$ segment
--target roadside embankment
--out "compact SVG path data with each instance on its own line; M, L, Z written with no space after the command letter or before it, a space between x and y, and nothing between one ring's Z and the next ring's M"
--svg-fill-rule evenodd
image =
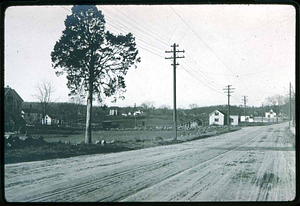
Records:
M177 139L171 138L166 139L161 137L156 136L151 139L139 139L123 141L119 140L114 140L109 142L103 141L96 141L95 144L89 144L79 143L73 144L69 141L64 142L48 142L44 140L43 136L33 136L21 137L17 135L9 135L5 137L4 162L6 164L22 162L39 161L48 159L65 158L84 155L112 153L154 147L164 145L168 145L181 143L215 136L228 132L228 129L223 128L201 134L189 135L180 135ZM230 132L238 131L241 128L235 127L231 128Z
M289 127L285 127L285 131L286 133L290 138L291 142L293 145L294 147L295 145L295 139L296 141L295 134L295 126L291 126L289 129Z

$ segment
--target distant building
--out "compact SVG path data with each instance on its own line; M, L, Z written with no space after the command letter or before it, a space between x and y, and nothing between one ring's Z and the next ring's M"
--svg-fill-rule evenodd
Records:
M109 110L109 115L112 116L117 116L118 114L118 108L116 107L111 107Z
M276 113L274 112L273 112L272 108L269 112L265 112L265 117L269 118L273 118L276 117Z
M212 125L227 125L227 113L223 111L217 110L216 110L209 114L209 124ZM231 125L238 125L239 119L239 115L237 114L232 114L231 113L230 118Z
M25 132L23 131L24 129L26 124L23 118L21 117L22 113L23 103L24 101L16 91L8 86L4 88L4 99L3 97L4 103L4 130L5 132L12 131L18 131Z
M230 115L230 119L231 125L238 125L239 121L239 115L235 114L231 114L233 115Z
M241 122L245 122L246 119L246 122L254 122L254 120L253 116L240 116L240 120Z
M195 118L193 119L192 119L189 121L182 122L181 125L185 127L186 128L190 128L188 129L195 128L202 125L203 124L202 120Z
M143 114L143 111L137 110L139 111L136 111L132 114L135 116L139 116Z
M33 125L36 124L41 124L42 122L42 113L37 109L32 108L32 105L30 105L30 108L24 108L22 111L22 115L23 119L27 122L25 123Z
M220 111L218 110L217 110L213 111L213 112L209 114L209 124L212 125L214 124L219 125L224 125L225 121L225 114L224 114Z
M42 118L42 124L47 125L51 125L52 123L52 119L47 113L47 116L46 114L44 118Z

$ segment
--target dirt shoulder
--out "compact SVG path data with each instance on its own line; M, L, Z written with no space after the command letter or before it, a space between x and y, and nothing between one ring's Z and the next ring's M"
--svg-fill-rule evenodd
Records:
M181 136L176 139L170 139L154 138L151 140L143 140L139 139L128 141L116 141L103 144L72 144L68 142L64 143L60 142L46 142L42 137L38 137L34 138L29 136L24 141L18 136L11 136L5 140L4 159L4 163L7 164L23 162L37 161L51 159L61 158L65 158L84 155L112 153L146 148L159 146L164 145L176 144L205 138L229 132L226 130L221 131L217 131L199 135L193 135ZM239 128L236 128L231 131L232 132L239 130Z

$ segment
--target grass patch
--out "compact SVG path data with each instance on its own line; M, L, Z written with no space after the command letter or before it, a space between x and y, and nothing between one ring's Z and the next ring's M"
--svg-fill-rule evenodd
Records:
M13 137L10 139L5 139L4 160L4 164L45 160L49 159L64 158L85 155L110 153L134 150L165 145L177 144L185 142L209 137L217 135L221 133L225 133L225 131L211 132L208 134L203 134L197 135L197 131L189 131L189 134L178 139L173 139L173 131L101 131L102 135L98 137L93 133L93 140L95 141L103 139L108 143L103 145L99 144L89 144L89 145L82 143L83 135L70 135L72 136L64 135L58 136L52 135L49 137L48 135L38 138L28 138L24 140L19 140L19 137ZM6 146L8 142L10 142L10 146Z

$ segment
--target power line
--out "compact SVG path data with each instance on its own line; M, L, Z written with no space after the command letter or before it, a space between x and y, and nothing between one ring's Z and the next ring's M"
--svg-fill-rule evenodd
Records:
M127 15L125 14L121 11L116 8L113 8L131 20L136 23L140 25L141 27L145 29L149 32L156 36L158 36L158 38L155 38L158 40L167 45L168 45L168 44L162 41L161 40L161 36L159 36L146 27L142 25L142 24L135 20L131 18Z
M171 5L170 7L181 20L188 26L191 30L199 39L202 43L204 43L207 48L226 66L227 70L228 68L235 76L235 74L229 66L215 53L203 39L197 34L191 26L189 26L189 24L176 12L172 7ZM242 80L238 79L240 82L241 80L242 85L249 91L247 87ZM250 90L250 92L254 97L257 101L257 98L253 94Z
M69 9L64 7L65 6L59 6L62 8L68 11L73 12Z
M219 89L219 87L218 87L213 84L209 82L206 83L204 82L198 78L197 77L198 75L196 74L200 74L198 72L192 69L189 70L185 68L182 66L182 68L188 72L194 77L198 79L200 81L202 82L201 83L210 88L213 89L213 87ZM191 68L192 67L185 62L183 62L187 67ZM213 86L211 87L207 86L209 85ZM219 90L215 90L213 91L217 91ZM193 72L193 74L190 73Z
M190 57L193 61L193 63L196 63L196 68L202 73L204 78L206 78L206 81L213 81L209 79L211 79L211 77L210 77L204 73L200 68L199 70L199 65L197 65L196 61L195 61ZM154 46L156 49L158 47L156 47L152 44L141 39L141 40L147 44ZM136 22L137 21L133 20L129 17L123 13L123 16L124 14L127 18L131 19L131 20ZM218 87L216 86L211 83L207 83L215 87ZM191 67L188 63L187 64L185 60L184 63L185 63L190 67ZM141 38L138 34L134 34L138 37ZM123 24L120 25L122 25L128 28L128 27ZM112 18L108 15L105 15L110 17L108 18ZM140 30L138 30L142 32L144 31ZM163 42L164 44L168 44L164 42ZM118 11L120 10L115 9ZM121 21L124 22L124 20ZM155 34L157 36L159 35L157 35ZM159 41L161 42L163 41ZM159 45L158 43L157 45ZM152 33L154 34L153 32Z
M191 73L190 72L190 71L185 68L181 65L180 65L182 69L183 69L194 78L196 79L205 86L214 91L218 93L222 94L224 93L220 92L219 91L214 89L215 88L210 87L198 78L194 75Z
M154 37L154 36L148 33L149 36L166 45L170 45L169 44L161 40L161 38ZM116 10L120 13L122 14L129 19L134 22L140 25L141 25L141 24L131 18L123 13L123 12L120 11L115 8L114 9ZM143 32L145 31L143 31L138 27L131 23L130 25L138 29L139 31ZM116 14L117 13L112 12L110 12L114 14L114 16L120 16ZM122 21L126 21L123 17ZM143 25L142 27L144 28Z
M147 43L148 44L157 49L160 50L163 50L163 47L160 48L162 49L160 49L156 46L160 45L158 44L154 41L146 37L141 34L136 33L131 31L134 35L135 36L139 38L139 40L140 40ZM108 25L124 32L125 33L129 32L128 31L124 31L124 30L120 28L122 26L123 26L127 29L129 30L130 29L126 26L122 24L114 22L114 21L109 15L105 16L109 18L106 19L110 19L111 23L112 21L113 23L114 24L106 22L108 23L106 24ZM121 26L119 27L117 27L114 25ZM146 42L147 41L149 42Z
M220 61L234 74L234 73L228 65L213 51L208 45L194 30L177 12L172 8L172 6L169 7L176 13L176 14L189 28L189 30L190 28L192 32L193 30L193 32L206 46Z
M252 75L261 73L265 72L270 71L281 69L283 68L274 68L276 69L272 69L260 71L246 74L242 75L239 75L240 77Z
M213 84L212 85L213 79L214 78L212 78L208 75L205 74L205 72L203 72L202 67L195 62L197 61L194 61L188 54L186 55L192 59L192 63L195 63L195 67L198 71L202 73L202 74L201 76L209 82L207 83L213 86L218 89L220 88L220 87ZM187 64L188 66L190 65L188 64ZM209 83L210 82L212 83Z
M197 80L207 87L214 91L219 92L212 87L218 88L220 88L212 83L214 79L208 75L207 76L208 72L204 72L201 67L197 63L189 54L188 56L192 61L189 63L187 61L183 61L187 66L193 70L191 65L189 64L191 63L195 64L194 68L195 68L203 75L201 75L206 82L207 80L207 83L205 83L198 78L196 78ZM108 25L118 30L120 30L126 33L127 32L120 28L123 26L124 28L129 30L129 27L124 24L124 19L121 19L123 23L119 23L118 19L119 15L117 15L113 17L111 17L110 13L115 13L110 11L104 16L111 21L106 23L108 24ZM157 38L150 36L154 39L152 40L151 40L143 35L138 33L133 34L139 38L138 40L146 44L151 46L155 49L160 50L163 50L157 47L161 44L156 43ZM164 57L150 49L145 48L145 47L140 44L139 43L138 47L157 56L161 58L165 58ZM140 25L142 25L125 14L123 12L119 12L121 13L126 17ZM182 68L188 73L195 78L195 75L192 75L188 70L183 67ZM146 33L144 31L135 26L139 32L144 33ZM168 44L167 43L159 39L158 40L164 44ZM67 10L70 11L69 9L62 7L62 8ZM157 36L159 36L158 35L152 32L151 33L153 34ZM211 87L207 85L206 84L212 85L211 86ZM125 23L129 23L126 20ZM148 32L146 35L149 36ZM101 8L107 11L105 7L105 9ZM118 9L115 10L119 11ZM115 26L118 25L119 27ZM201 39L198 35L197 36Z
M205 74L200 68L199 70L199 65L197 65L196 61L194 61L191 57L189 57L193 60L193 64L194 62L196 63L196 67L204 76L202 77L207 78L207 81L211 81L210 79L212 78L207 75L205 75ZM126 15L122 12L119 13L121 13L128 18L142 26L142 25L128 16ZM115 10L119 11L118 9L114 8ZM157 35L152 32L150 33L152 33L157 36L159 35ZM216 87L216 86L210 83L211 85ZM164 42L162 42L165 44L168 44ZM139 30L142 32L144 31ZM143 27L145 28L144 25ZM185 34L184 37L186 34L185 32Z

